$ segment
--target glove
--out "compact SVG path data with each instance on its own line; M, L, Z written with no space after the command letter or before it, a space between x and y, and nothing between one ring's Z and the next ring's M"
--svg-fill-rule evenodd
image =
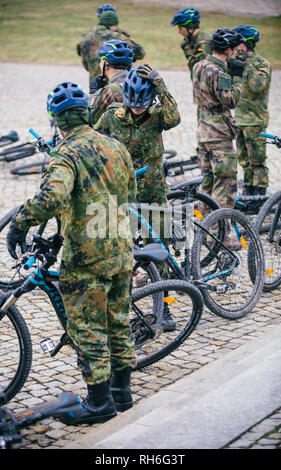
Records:
M148 80L149 80L153 85L156 80L157 79L161 78L158 72L154 70L147 64L143 64L138 68L137 73L141 78L144 78Z
M105 79L101 76L97 76L92 79L90 83L90 94L92 94L96 92L98 90L104 87L107 83L107 79Z
M237 76L242 77L243 75L244 65L245 65L243 61L240 60L235 58L236 59L231 59L228 64L233 76Z
M23 253L27 251L26 242L26 237L27 231L24 231L17 228L17 223L14 221L12 221L7 235L7 244L8 250L10 254L14 259L18 259L18 257L15 250L16 250L16 246L19 245L21 249L22 254Z

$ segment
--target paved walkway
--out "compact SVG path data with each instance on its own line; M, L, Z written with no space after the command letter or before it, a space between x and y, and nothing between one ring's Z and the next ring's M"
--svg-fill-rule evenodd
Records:
M84 437L85 447L96 445L97 439L86 442L88 437L97 431L100 440L105 438L105 430L113 434L115 424L126 429L135 413L146 416L146 408L158 402L159 397L177 390L179 394L191 391L188 384L204 378L210 370L209 381L215 386L220 364L228 364L226 371L231 372L231 357L241 358L243 350L246 359L249 350L260 341L266 346L265 339L270 337L273 330L275 340L281 325L280 311L281 303L281 289L269 294L263 294L258 304L248 316L243 319L232 322L218 318L206 309L196 330L181 347L165 359L143 371L134 373L132 379L133 395L136 406L126 413L103 425L72 427L50 419L22 431L23 441L18 447L28 449L75 448ZM70 348L66 347L53 359L43 355L38 341L50 336L55 343L59 338L61 331L52 309L41 290L21 299L17 304L31 331L34 349L34 356L31 374L23 389L9 404L14 411L45 402L65 391L71 390L83 398L86 392L80 373L77 369L75 356ZM0 75L2 86L7 90L11 90L11 94L3 99L2 110L7 119L2 126L2 133L14 129L18 131L22 141L29 140L28 127L34 127L43 137L49 138L50 132L45 106L48 90L61 81L71 79L87 87L87 74L79 67L68 67L33 64L0 64ZM196 147L196 111L192 104L192 94L187 71L163 71L163 78L178 101L182 118L180 126L165 134L165 148L176 148L180 158L193 154ZM266 403L261 402L262 414L257 414L256 423L251 420L222 442L217 441L217 446L228 447L280 446L281 402L272 401L273 408L266 408ZM12 176L8 170L17 164L0 163L0 216L34 194L39 188L40 178L35 175L25 178ZM281 123L279 110L280 96L280 72L274 72L270 102L271 121L267 131L280 135ZM280 152L272 146L268 148L271 188L272 193L279 188ZM248 363L249 386L253 391L255 382L262 383L262 374L266 372L266 360L270 357L269 351L260 368L253 370ZM9 261L1 257L1 272L7 269ZM273 355L276 367L279 363L277 341L275 341L276 351ZM273 383L274 371L269 374L264 384ZM198 409L194 403L193 411L198 412L204 404L198 402ZM186 405L185 410L187 420L191 409ZM5 240L0 238L0 247L4 248ZM200 417L196 425L203 425ZM278 396L275 388L272 398ZM249 398L245 392L245 404ZM140 440L140 449L145 441ZM237 384L241 378L237 373ZM253 405L256 399L252 393ZM169 449L169 440L165 444ZM216 431L211 434L216 438ZM150 449L155 441L151 441ZM243 405L243 399L238 403Z
M230 15L256 17L277 16L281 14L281 5L279 0L247 0L246 2L243 0L237 0L234 2L231 0L197 0L193 4L194 7L198 9L201 13L206 12L225 13ZM138 3L168 6L173 7L176 11L189 5L189 3L184 0L127 0L128 3Z

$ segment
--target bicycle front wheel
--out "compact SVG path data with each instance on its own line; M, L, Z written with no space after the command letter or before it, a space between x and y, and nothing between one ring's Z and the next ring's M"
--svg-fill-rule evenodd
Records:
M19 311L15 306L11 306L6 313L0 310L0 392L5 394L7 401L9 401L19 392L26 381L30 371L32 360L32 345L29 332L25 322ZM5 400L0 398L0 405L3 405Z
M264 278L264 257L261 241L254 227L248 222L247 218L236 210L230 209L220 209L208 215L197 232L192 250L192 278L197 281L204 298L205 304L211 311L222 318L231 319L241 318L250 312L259 300L263 288ZM219 241L214 240L219 223L225 226L225 236ZM256 263L256 278L252 280L248 267L249 263L249 257ZM201 260L209 256L210 262L203 266Z
M199 290L189 282L176 280L168 280L154 283L139 289L134 292L132 296L130 320L132 334L134 338L137 357L138 361L135 369L139 370L152 364L162 359L171 353L176 349L189 337L196 327L201 317L203 309L203 299ZM167 319L167 306L169 318L174 321L175 327L172 331L164 331L163 324L163 319ZM156 313L154 307L155 303L153 300L156 295L162 297L162 306Z

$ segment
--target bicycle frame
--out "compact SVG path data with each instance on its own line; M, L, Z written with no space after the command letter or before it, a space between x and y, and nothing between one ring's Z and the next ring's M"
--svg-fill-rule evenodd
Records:
M140 222L147 228L151 237L156 243L160 243L168 254L167 262L173 273L175 274L176 278L192 282L197 287L216 291L218 287L207 284L209 280L230 274L239 262L238 257L230 250L216 237L198 223L187 216L194 225L200 228L229 253L233 259L233 263L229 269L214 274L210 274L200 279L194 280L190 279L190 268L189 263L190 249L187 242L184 249L186 263L185 264L185 273L178 264L157 233L153 229L149 223L138 210L131 206L129 206L130 212L135 215ZM165 208L160 208L156 206L149 206L150 210L172 213L176 213L173 209ZM140 207L142 204L135 203L135 207ZM239 227L235 228L236 233ZM240 234L237 233L238 238Z

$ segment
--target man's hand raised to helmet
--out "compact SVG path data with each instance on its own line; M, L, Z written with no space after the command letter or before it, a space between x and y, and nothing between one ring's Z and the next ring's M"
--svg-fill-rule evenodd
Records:
M138 67L137 74L142 78L144 78L148 80L153 84L161 78L159 74L156 70L153 70L148 64L144 64Z

